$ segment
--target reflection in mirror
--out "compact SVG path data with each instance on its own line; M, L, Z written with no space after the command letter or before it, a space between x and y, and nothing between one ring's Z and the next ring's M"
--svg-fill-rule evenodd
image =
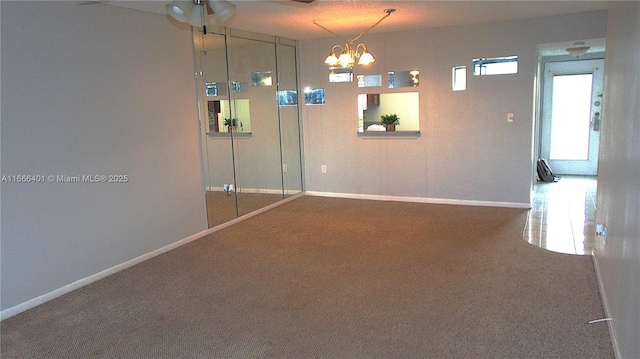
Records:
M209 82L205 83L205 95L208 97L222 96L226 96L227 94L227 86L226 82L221 83L220 85L216 82Z
M329 81L332 82L352 82L353 80L353 74L352 69L348 68L331 68L331 71L329 77Z
M296 63L296 53L295 42L290 42L290 45L283 43L283 39L280 39L277 54L277 84L280 89L290 89L279 92L279 99L282 93L286 93L282 102L278 101L279 106L281 135L282 169L284 196L286 197L298 194L302 192L302 166L300 132L298 121L299 110L298 103L298 91L296 90L298 85Z
M253 72L252 75L252 82L253 86L272 86L272 78L271 73L272 72L269 71L265 72Z
M295 106L298 104L297 91L295 90L282 90L277 92L278 100L278 105L281 106Z
M248 83L246 82L235 82L235 80L232 84L232 92L235 93L244 93L248 92Z
M419 131L419 92L402 92L400 93L364 94L358 94L359 132L376 131ZM383 123L382 117L388 115L395 115L398 117L398 122L393 126L388 126Z
M325 90L323 89L315 89L305 88L304 93L305 101L305 105L324 105L326 102L325 94Z
M382 86L382 75L378 74L376 75L357 75L358 87L375 87Z
M234 36L232 31L228 40L229 75L231 80L244 84L262 83L257 86L249 86L247 93L234 93L231 97L231 115L238 120L237 127L242 121L246 132L250 103L252 116L250 126L252 137L237 136L232 132L233 151L235 171L235 193L238 215L240 216L279 201L283 199L283 186L280 141L279 109L275 101L277 94L277 86L266 86L271 80L273 85L278 83L277 79L271 77L276 75L276 43L252 39L244 33Z
M281 200L286 196L302 193L302 166L300 141L296 59L296 41L251 34L242 32L234 37L232 29L224 29L224 34L194 32L194 45L198 86L198 102L201 124L202 154L208 226L213 227Z
M414 70L410 71L388 71L388 88L413 87L417 87L419 84L419 70Z
M225 35L212 33L194 32L194 46L197 71L200 73L198 90L200 111L202 124L202 146L204 173L205 194L208 226L212 227L237 218L237 211L235 194L231 191L225 191L225 185L228 190L230 184L234 185L234 174L233 151L230 139L230 135L218 137L212 136L216 129L211 127L211 118L217 119L218 115L221 111L221 101L229 99L227 64L227 58L225 48ZM241 85L233 85L234 89L239 90ZM214 126L219 125L218 121L213 121ZM218 131L224 131L223 127L219 127Z
M208 101L209 133L221 132L251 132L249 99L237 99L230 103L228 100L218 100Z

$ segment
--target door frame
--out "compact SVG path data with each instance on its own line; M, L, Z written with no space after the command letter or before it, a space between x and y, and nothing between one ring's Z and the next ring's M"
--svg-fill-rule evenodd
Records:
M558 61L546 62L543 67L544 72L541 78L541 97L542 101L540 142L539 157L546 158L549 163L556 173L571 175L596 175L598 162L600 116L597 124L593 122L594 114L601 113L602 105L602 95L604 84L604 59L577 59L570 61ZM552 117L553 79L557 76L583 75L584 74L592 74L592 89L590 96L589 117L590 121L587 160L555 160L550 157L552 129Z
M533 187L537 182L537 177L536 164L537 160L540 156L542 133L542 96L544 69L545 64L549 62L568 61L574 61L596 59L605 59L605 54L604 49L600 52L588 53L579 58L575 58L569 55L544 55L539 49L538 56L535 84L534 85L535 91L534 114L534 118L533 153L531 167L532 184L531 191L531 203L533 203L534 191Z

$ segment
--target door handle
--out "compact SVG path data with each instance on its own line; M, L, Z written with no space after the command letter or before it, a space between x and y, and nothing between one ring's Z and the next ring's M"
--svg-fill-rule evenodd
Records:
M591 123L592 125L593 131L599 131L600 127L600 120L601 122L600 116L600 112L598 112L596 111L593 116Z

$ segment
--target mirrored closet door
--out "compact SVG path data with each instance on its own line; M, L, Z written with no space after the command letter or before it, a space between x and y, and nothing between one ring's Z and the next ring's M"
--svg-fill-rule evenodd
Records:
M299 117L297 102L296 49L294 42L273 37L225 29L222 33L195 33L194 40L203 162L203 178L207 208L208 226L212 227L282 200L286 197L302 192L302 176ZM278 86L285 86L290 101L282 101L282 92Z

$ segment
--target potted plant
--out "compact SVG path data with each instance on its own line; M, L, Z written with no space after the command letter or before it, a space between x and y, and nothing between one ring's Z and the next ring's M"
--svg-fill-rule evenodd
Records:
M395 114L386 114L381 116L381 124L385 126L387 131L395 131L395 126L400 124L399 123L399 117Z
M228 127L228 132L236 132L237 128L238 120L235 118L225 118L223 124Z

